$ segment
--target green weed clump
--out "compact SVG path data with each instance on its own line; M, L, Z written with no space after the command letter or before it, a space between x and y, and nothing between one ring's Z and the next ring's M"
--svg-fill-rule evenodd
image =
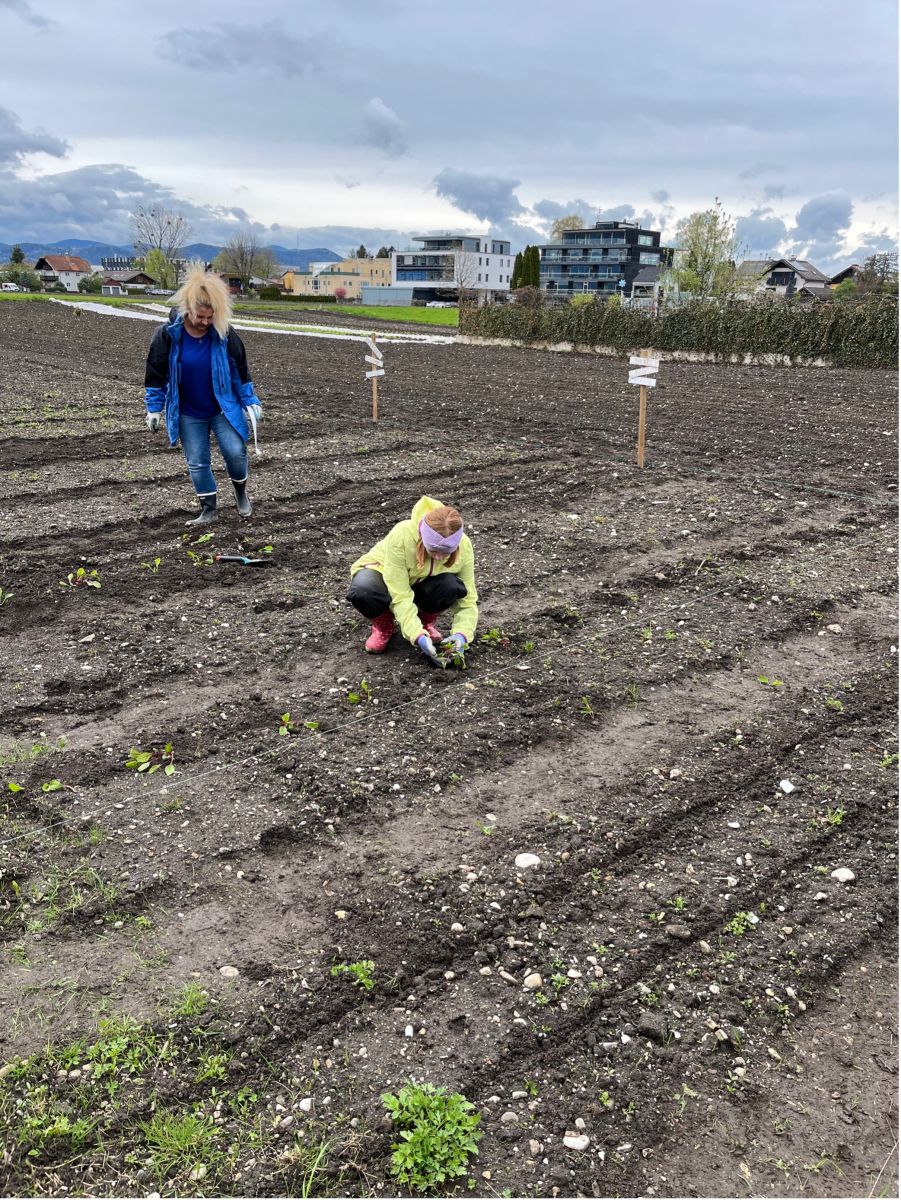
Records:
M473 1105L458 1093L448 1094L444 1088L410 1083L395 1094L383 1093L381 1099L400 1135L400 1140L392 1144L391 1173L399 1183L418 1192L427 1192L466 1175L470 1157L478 1153L478 1142L482 1135L478 1128L480 1118Z

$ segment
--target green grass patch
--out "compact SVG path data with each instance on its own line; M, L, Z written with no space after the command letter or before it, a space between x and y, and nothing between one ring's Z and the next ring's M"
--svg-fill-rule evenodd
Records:
M352 316L375 320L395 321L457 328L459 318L459 309L430 309L425 307L409 306L318 305L306 303L281 302L277 304L242 301L234 305L235 312L252 314L270 312L284 314L302 313L308 315L312 312L326 315L338 312Z

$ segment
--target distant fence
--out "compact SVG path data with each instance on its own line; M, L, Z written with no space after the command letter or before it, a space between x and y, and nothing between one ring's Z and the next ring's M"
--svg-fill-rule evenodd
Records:
M883 296L866 300L837 303L800 303L796 301L728 302L694 301L653 314L647 311L594 303L556 307L515 303L464 308L460 314L460 332L463 336L578 349L609 349L624 353L644 348L736 361L773 358L790 362L820 360L837 367L898 368L898 298Z

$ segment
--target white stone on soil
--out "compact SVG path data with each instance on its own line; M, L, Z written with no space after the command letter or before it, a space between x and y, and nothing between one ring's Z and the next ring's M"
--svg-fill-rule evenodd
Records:
M563 1139L563 1144L566 1148L577 1151L583 1151L587 1149L590 1143L590 1139L588 1135L571 1132L567 1132Z
M540 865L540 859L536 854L525 852L516 856L515 861L515 865L517 869L526 869Z
M780 781L779 787L785 794L789 794L795 790L795 785L790 782L787 778Z
M219 970L220 975L225 978L235 978L239 976L240 972L236 967L229 965L223 965Z
M856 877L853 871L845 867L841 867L831 871L831 877L841 883L849 883L854 881Z
M528 974L524 980L523 986L528 990L536 990L541 988L543 982L541 976L537 973L533 972Z

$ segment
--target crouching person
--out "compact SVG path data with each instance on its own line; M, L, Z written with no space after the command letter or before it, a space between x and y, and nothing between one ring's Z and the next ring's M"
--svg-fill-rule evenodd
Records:
M478 600L474 575L474 556L471 541L463 531L463 521L457 510L425 495L415 505L410 518L397 523L382 540L351 566L352 583L346 597L349 603L373 624L364 648L371 653L384 653L398 625L402 636L421 651L431 666L463 665L465 652L474 635L478 617ZM451 631L444 639L437 623L441 613L453 609Z

